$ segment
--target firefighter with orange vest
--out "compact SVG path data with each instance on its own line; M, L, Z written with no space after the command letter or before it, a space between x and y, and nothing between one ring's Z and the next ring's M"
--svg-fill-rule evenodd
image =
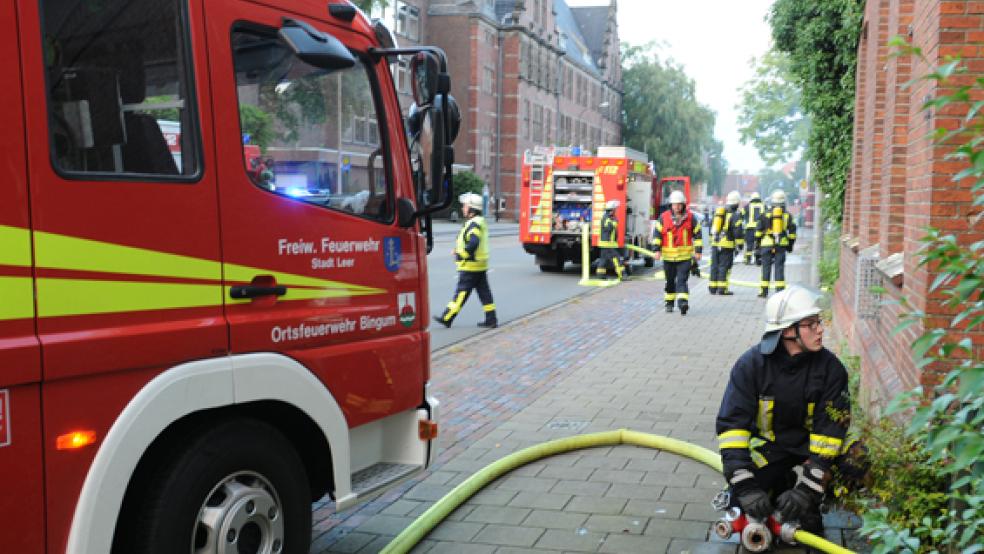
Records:
M483 199L480 195L468 192L459 196L466 220L457 238L453 252L458 270L458 282L454 295L442 315L433 317L435 321L449 328L473 289L477 291L485 316L484 321L478 323L478 327L493 328L497 327L496 309L487 276L489 253L488 225L482 215Z
M681 315L685 315L689 309L689 291L687 283L690 272L692 261L700 262L702 247L702 233L700 223L694 215L686 206L686 199L681 191L675 190L669 196L670 209L663 212L655 223L654 235L652 245L656 260L662 259L666 283L664 299L667 313L673 312L674 302L679 306Z
M725 206L718 207L711 225L712 255L710 274L709 289L711 294L734 295L729 289L729 278L734 259L735 250L741 248L744 244L742 219L743 214L740 208L740 194L736 191L731 191L727 196Z
M770 197L771 205L759 218L756 234L762 259L762 277L760 283L760 298L767 297L774 267L774 285L777 292L785 289L785 261L787 252L792 252L796 237L796 225L790 213L785 209L786 195L782 190L775 190Z
M758 192L753 192L747 205L744 210L745 216L743 223L745 236L745 248L744 261L746 265L751 265L753 257L756 265L761 265L761 255L757 246L757 237L756 237L759 220L765 209Z

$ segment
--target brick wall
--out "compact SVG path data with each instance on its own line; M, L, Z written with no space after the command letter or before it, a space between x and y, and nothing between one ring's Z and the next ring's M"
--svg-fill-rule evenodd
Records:
M939 111L919 111L922 105L942 92L933 81L920 80L907 89L902 85L937 68L953 55L961 55L971 71L954 84L965 84L984 74L984 1L868 0L858 52L854 163L846 186L840 276L835 288L834 316L844 343L862 359L862 381L865 397L881 405L897 393L920 384L933 384L947 367L930 366L919 371L912 362L909 346L927 328L947 328L953 313L941 305L942 297L928 289L936 276L930 268L918 265L918 253L928 225L954 233L962 245L984 239L980 224L972 227L971 180L955 183L952 179L966 164L945 158L951 147L934 144L930 132L939 127L955 129L968 106L951 106ZM859 252L877 243L880 259L900 252L903 257L902 285L898 287L884 275L882 305L872 317L861 318L856 311ZM923 52L926 59L890 56L885 43L894 35L906 37ZM923 322L894 335L904 300L911 309L927 313ZM978 349L984 349L984 333L973 337Z

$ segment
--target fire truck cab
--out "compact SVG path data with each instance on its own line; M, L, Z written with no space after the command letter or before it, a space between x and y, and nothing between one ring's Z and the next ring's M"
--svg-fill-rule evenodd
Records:
M340 510L424 469L434 454L438 403L428 392L430 362L426 260L432 235L428 215L451 204L451 145L457 124L444 53L434 48L398 49L390 32L344 0L103 0L97 1L17 0L0 3L0 103L7 114L0 138L0 446L0 551L23 553L308 552L312 502L328 494ZM410 55L416 107L405 129L389 66L400 55Z

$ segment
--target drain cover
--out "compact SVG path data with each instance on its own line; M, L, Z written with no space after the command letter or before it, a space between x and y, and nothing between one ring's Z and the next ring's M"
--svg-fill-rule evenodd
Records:
M553 420L546 425L546 428L550 430L557 430L578 431L582 430L588 426L589 422L587 421L559 419L560 420Z

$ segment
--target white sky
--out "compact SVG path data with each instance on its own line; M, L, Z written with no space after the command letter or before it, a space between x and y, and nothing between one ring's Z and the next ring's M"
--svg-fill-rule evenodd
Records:
M761 57L771 46L771 32L765 18L774 0L617 0L620 39L636 46L652 41L662 43L661 58L671 57L683 65L686 72L696 83L697 100L716 112L716 137L724 142L724 153L729 169L756 174L765 165L751 144L743 146L739 140L736 105L740 99L738 89L755 74L749 64L752 57ZM608 0L567 0L570 6L606 5Z

